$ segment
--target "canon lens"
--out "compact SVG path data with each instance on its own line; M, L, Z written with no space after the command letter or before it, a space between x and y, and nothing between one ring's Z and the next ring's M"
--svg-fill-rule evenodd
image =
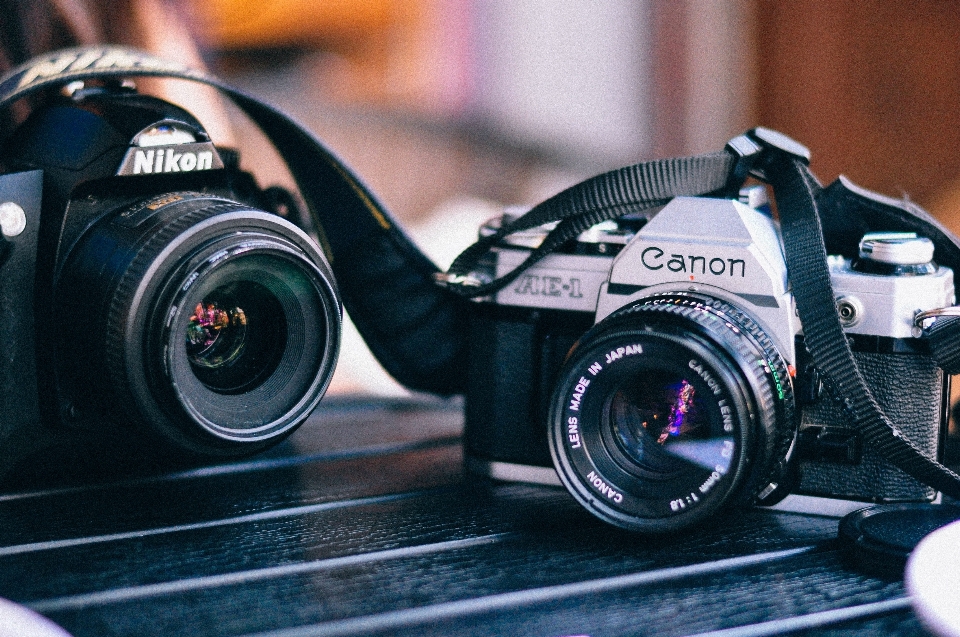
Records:
M763 331L749 317L728 303L702 295L682 293L647 298L619 311L597 324L575 346L563 367L551 403L548 422L550 451L561 480L578 501L599 518L625 528L647 532L669 532L697 523L726 505L749 501L768 481L788 450L795 434L792 388L785 363Z

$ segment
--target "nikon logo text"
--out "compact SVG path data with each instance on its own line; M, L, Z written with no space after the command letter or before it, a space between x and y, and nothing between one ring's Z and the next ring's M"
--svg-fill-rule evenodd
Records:
M184 144L163 148L134 148L129 150L117 174L122 175L141 175L190 172L223 168L222 162L210 143L197 143L195 144Z
M135 154L133 174L164 173L199 170L209 170L212 166L213 155L212 151L204 151L197 153L187 152L177 153L175 149L145 150L137 150Z

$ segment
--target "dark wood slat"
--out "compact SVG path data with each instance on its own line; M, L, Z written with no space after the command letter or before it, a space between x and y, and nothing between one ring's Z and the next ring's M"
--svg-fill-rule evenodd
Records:
M172 482L219 474L234 474L309 463L319 460L389 452L393 449L426 442L459 438L462 432L462 404L458 399L443 400L427 398L386 400L372 400L346 397L334 397L324 401L298 430L276 447L251 458L189 466L148 466L140 467L125 465L112 470L109 462L97 467L97 473L74 472L65 467L51 472L36 471L28 475L12 475L0 484L0 503L44 497L58 493L74 493L125 485L134 486Z
M462 464L460 446L455 441L421 445L426 449L405 454L379 454L373 467L361 458L318 462L231 474L202 475L197 478L104 486L81 491L54 492L48 496L0 502L0 555L22 545L93 536L127 533L235 518L304 506L449 484L459 479Z
M920 637L929 637L930 633L923 628L916 616L909 607L904 609L873 617L860 618L840 623L834 626L823 626L802 630L778 633L782 635L788 635L792 637L853 637L859 635L906 635Z
M858 634L887 629L908 633L919 627L905 603L902 582L875 579L850 569L835 546L837 519L765 510L738 511L673 537L642 537L602 524L558 488L493 483L463 474L457 403L374 404L367 415L363 403L346 401L329 406L323 417L328 426L258 458L218 466L8 494L0 500L0 595L36 608L80 637L87 635L390 635L587 634L591 635L694 634L751 627L747 634Z
M167 473L134 477L120 476L111 482L76 482L0 494L0 554L34 543L69 541L90 536L113 535L241 517L288 508L445 484L456 478L460 470L459 436L463 420L456 401L375 402L340 399L326 402L290 441L267 453L248 460ZM372 456L384 458L381 470L372 474L350 459ZM396 453L421 449L427 454L421 458L401 459ZM428 450L445 448L445 452L431 454ZM365 414L358 423L357 413Z
M670 547L650 554L636 537L602 525L576 506L563 490L515 486L473 490L464 486L379 499L362 499L318 511L193 528L65 546L38 547L32 551L0 557L0 594L21 601L80 594L90 590L145 585L309 561L322 561L350 555L477 537L511 534L538 537L546 556L566 553L568 546L585 544L613 553L607 558L640 568L683 563ZM808 545L831 537L832 521L778 513L749 520L750 524L731 527L684 545L682 560L700 560ZM52 578L29 577L37 571L58 574ZM621 553L635 551L636 555L625 561ZM131 555L136 556L136 568L131 570Z
M405 635L560 634L571 631L587 634L683 634L736 626L853 605L877 602L903 595L902 585L859 576L839 567L835 550L824 550L774 555L738 568L737 563L697 564L691 571L667 569L662 573L638 574L616 559L604 564L597 556L565 553L566 563L521 540L506 539L427 555L347 566L263 582L245 583L65 611L47 609L45 613L78 635L99 634L106 619L114 624L112 635L162 635L189 623L194 635L238 634L318 624L316 634L376 634ZM577 576L573 582L557 583L563 573ZM605 572L602 582L593 581L597 572Z

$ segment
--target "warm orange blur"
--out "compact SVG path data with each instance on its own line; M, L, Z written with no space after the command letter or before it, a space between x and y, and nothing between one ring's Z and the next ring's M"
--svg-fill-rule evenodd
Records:
M440 85L450 51L436 46L447 30L458 26L449 19L457 13L456 3L445 3L439 0L398 1L394 0L283 0L253 3L242 0L205 0L190 3L192 21L202 43L208 48L221 51L277 49L306 49L320 50L338 56L337 74L328 83L339 99L357 102L387 103L395 107L416 108L427 111L443 108Z

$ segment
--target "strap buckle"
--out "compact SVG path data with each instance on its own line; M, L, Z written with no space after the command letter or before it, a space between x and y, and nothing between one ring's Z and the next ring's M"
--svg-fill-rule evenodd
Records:
M459 274L440 272L433 273L433 278L436 283L449 288L461 286L471 288L476 288L482 286L484 282L471 274Z
M772 156L785 154L800 161L805 165L809 165L810 153L808 148L785 134L768 128L757 127L732 139L726 144L725 149L737 158L725 189L729 192L736 193L749 175L768 182L766 171Z

